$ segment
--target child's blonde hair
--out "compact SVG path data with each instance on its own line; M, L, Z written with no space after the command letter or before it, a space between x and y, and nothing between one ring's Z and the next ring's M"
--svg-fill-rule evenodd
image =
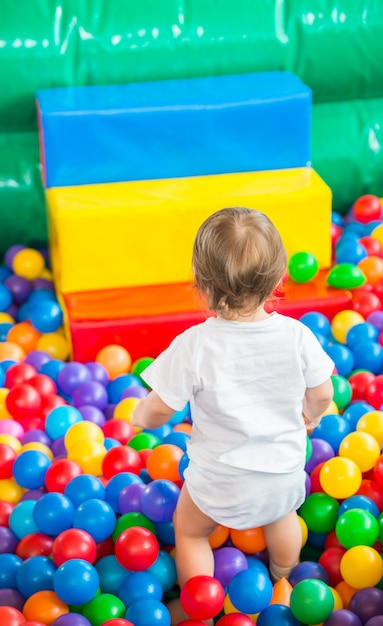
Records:
M269 218L260 211L239 207L221 209L210 216L199 228L194 244L192 261L196 287L200 293L207 297L208 307L224 317L230 317L241 311L250 311L261 306L272 293L282 279L287 267L287 255L279 233Z

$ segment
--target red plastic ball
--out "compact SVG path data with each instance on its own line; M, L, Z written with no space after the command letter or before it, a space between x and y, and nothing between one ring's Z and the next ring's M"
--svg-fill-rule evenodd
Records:
M31 365L25 362L21 362L11 366L7 370L5 376L4 387L11 389L15 384L21 384L25 382L35 376L37 372L35 368Z
M366 236L359 239L359 241L363 246L366 250L368 255L379 256L383 258L383 247L381 243L376 239L370 236Z
M366 400L366 393L367 387L375 380L375 376L372 372L362 371L351 375L348 379L352 392L352 401L362 400Z
M219 581L213 577L204 575L191 577L181 589L180 598L181 606L188 615L194 619L206 620L214 617L219 614L223 607L225 596L225 592L223 587Z
M374 380L369 383L366 389L365 400L376 409L379 410L383 403L383 375L379 375L375 376Z
M114 555L114 542L112 536L111 536L101 542L98 542L96 545L97 549L96 562L106 556Z
M25 560L33 556L50 556L54 540L53 538L43 533L36 532L27 535L20 539L16 549L16 555L22 559Z
M101 624L101 626L135 626L132 622L127 620L123 618L113 618L111 619L106 621Z
M42 374L37 374L30 378L27 382L36 389L42 397L49 397L57 393L57 388L55 383L53 379L46 375Z
M6 444L0 443L0 479L4 479L11 478L13 474L13 465L17 455L16 451L10 446Z
M340 571L340 562L343 556L347 549L343 547L331 547L324 550L319 558L318 563L324 567L329 576L330 586L335 587L343 578Z
M217 621L216 626L253 626L254 624L253 620L248 616L242 613L231 613L222 617Z
M0 624L3 626L19 626L25 623L25 618L23 614L15 608L8 606L0 606Z
M382 310L382 303L380 298L375 294L371 292L364 291L353 295L349 308L359 313L366 319L372 312Z
M134 526L127 529L120 534L115 544L115 555L118 562L127 569L133 571L143 571L150 567L156 560L159 554L159 545L156 537L151 531L143 527L138 526Z
M105 478L110 478L121 472L129 472L138 475L143 466L140 456L137 451L130 447L121 445L111 448L105 455L102 464L102 471Z
M62 406L66 404L65 400L60 396L56 394L53 394L49 396L41 396L41 405L40 414L45 418L51 410L59 406Z
M75 528L71 528L60 533L54 540L52 548L52 556L55 563L58 566L71 559L82 559L92 564L95 562L97 554L97 547L94 538L87 532L83 530Z
M45 486L48 491L53 492L63 493L67 484L74 478L82 474L83 472L80 466L74 461L64 458L54 460L48 469L45 475Z
M12 416L15 419L27 417L32 417L38 415L41 405L41 399L40 395L35 388L26 383L20 383L22 384L17 384L12 387L6 397L6 406L8 411Z
M334 248L343 234L343 229L341 226L334 223L331 223L330 230L332 246Z
M320 472L325 462L322 462L315 466L315 468L311 471L310 475L311 485L311 493L315 493L324 492L324 491L321 485L319 477L320 476Z
M374 467L373 470L373 476L376 483L382 488L383 488L383 455L381 455L376 462Z
M104 433L105 437L109 437L115 439L124 445L135 435L135 431L132 425L126 420L114 419L110 419L101 427Z
M0 500L0 526L3 526L8 527L9 525L9 517L14 508L14 505L9 502L2 500Z
M383 510L383 489L378 483L373 480L369 479L363 479L360 487L356 494L357 495L363 495L371 499L377 506L381 513Z
M377 220L381 219L382 213L382 205L380 200L378 196L371 194L367 194L359 197L355 202L352 208L352 211L355 218L358 221L365 224L371 221Z

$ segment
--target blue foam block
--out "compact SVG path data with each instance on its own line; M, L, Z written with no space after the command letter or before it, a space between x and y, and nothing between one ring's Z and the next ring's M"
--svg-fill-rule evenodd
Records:
M287 72L268 72L114 85L47 89L36 92L40 122L41 149L46 187L192 176L302 167L310 165L310 149L312 94L310 89L294 74Z

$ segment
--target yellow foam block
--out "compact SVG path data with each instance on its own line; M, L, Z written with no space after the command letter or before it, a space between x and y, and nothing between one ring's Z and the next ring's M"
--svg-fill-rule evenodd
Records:
M320 268L328 268L331 262L331 247L330 230L332 197L330 189L312 168L218 175L199 177L140 181L71 187L50 188L46 191L49 217L51 255L56 286L62 293L132 286L187 282L191 280L191 257L193 241L200 224L215 211L230 206L244 206L265 212L279 230L289 255L302 251L310 252L317 258Z

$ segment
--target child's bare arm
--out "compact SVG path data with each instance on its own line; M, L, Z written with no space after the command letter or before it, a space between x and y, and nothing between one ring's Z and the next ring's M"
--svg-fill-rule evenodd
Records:
M303 413L306 425L310 428L315 428L319 423L323 414L329 406L333 398L333 386L330 378L326 382L316 387L306 389L306 393L303 402Z
M166 423L176 411L171 408L162 401L156 392L152 391L146 397L141 400L134 411L133 416L132 425L144 429L154 429Z

